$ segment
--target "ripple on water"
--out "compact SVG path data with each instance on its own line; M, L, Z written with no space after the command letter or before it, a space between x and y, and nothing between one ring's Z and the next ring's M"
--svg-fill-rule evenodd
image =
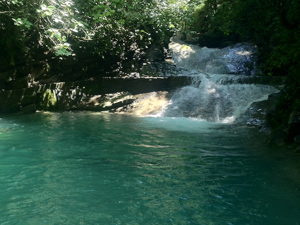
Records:
M295 155L281 154L281 149L268 148L253 129L231 125L221 125L185 118L139 118L123 115L108 115L84 113L64 113L57 115L37 114L11 119L19 128L9 134L9 138L0 137L0 200L0 224L150 224L260 224L297 224L299 220L300 200L298 176L300 169Z

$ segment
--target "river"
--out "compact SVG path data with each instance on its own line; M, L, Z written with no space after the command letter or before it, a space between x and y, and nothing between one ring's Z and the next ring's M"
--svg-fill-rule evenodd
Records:
M219 75L211 63L207 63L196 71L191 85L178 90L159 114L144 116L119 114L84 112L69 112L57 113L39 112L35 114L10 116L0 119L0 224L29 225L51 224L120 225L165 225L169 224L184 225L300 225L300 172L299 155L288 150L265 144L265 133L260 133L257 127L235 122L253 102L267 99L268 94L278 92L276 88L270 86L242 84L233 82L221 82L226 75L220 75L221 71L234 68L218 63L221 69ZM193 47L183 49L185 55L186 49L194 51ZM201 77L201 83L197 82L197 77ZM208 71L212 66L214 73ZM214 63L219 60L213 59Z
M299 176L300 170L299 157L283 149L267 146L263 141L265 137L254 128L230 124L213 123L189 118L141 117L103 113L73 112L63 113L39 113L31 115L6 118L1 120L0 147L0 182L0 224L103 224L107 225L126 224L130 225L135 224L205 224L209 225L230 224L268 225L299 224L300 218L300 187Z

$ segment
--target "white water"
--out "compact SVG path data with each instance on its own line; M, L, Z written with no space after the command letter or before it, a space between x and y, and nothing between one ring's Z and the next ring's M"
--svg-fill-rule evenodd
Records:
M225 123L229 123L233 122L249 108L252 103L267 99L270 94L278 92L276 88L268 85L248 84L242 84L238 82L248 75L231 75L226 73L241 71L251 59L251 52L246 50L246 48L239 44L236 48L216 49L203 48L193 45L186 45L179 41L171 43L169 47L173 51L174 61L178 67L182 67L190 71L189 74L194 74L191 78L191 85L182 88L174 94L168 105L160 115L166 117L189 117L201 119L211 122Z
M252 59L256 51L254 47L248 44L237 44L232 47L228 47L221 49L214 48L200 47L195 45L187 44L177 39L175 39L169 44L169 48L172 52L174 60L178 67L182 67L191 70L195 70L199 72L203 72L217 74L244 74L248 75L253 74L256 66L254 60Z

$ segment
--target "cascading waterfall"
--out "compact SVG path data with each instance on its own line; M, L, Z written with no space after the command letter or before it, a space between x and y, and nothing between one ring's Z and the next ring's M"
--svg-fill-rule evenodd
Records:
M163 111L162 116L171 117L190 117L197 118L213 122L227 123L232 122L248 109L253 102L266 100L270 94L278 92L277 88L268 85L248 84L241 83L242 79L250 76L242 75L234 75L228 74L238 72L242 74L247 74L249 68L244 64L251 65L255 65L251 61L251 56L252 52L248 50L248 46L237 45L237 47L221 49L214 49L202 48L192 45L188 46L179 41L170 43L170 48L173 53L174 61L179 67L183 67L192 72L189 74L195 74L191 78L191 84L178 90L173 96L168 105Z
M213 48L201 47L194 45L187 45L183 42L177 39L173 39L173 41L169 44L169 48L172 53L174 61L178 67L183 67L190 70L195 70L197 71L215 74L234 74L253 75L256 67L255 61L253 58L257 50L252 46L248 44L237 44L232 47L228 47L221 49Z

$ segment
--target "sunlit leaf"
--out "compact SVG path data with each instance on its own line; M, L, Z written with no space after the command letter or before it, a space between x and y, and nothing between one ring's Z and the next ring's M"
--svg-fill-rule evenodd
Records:
M56 9L54 6L48 6L47 9L52 11Z

